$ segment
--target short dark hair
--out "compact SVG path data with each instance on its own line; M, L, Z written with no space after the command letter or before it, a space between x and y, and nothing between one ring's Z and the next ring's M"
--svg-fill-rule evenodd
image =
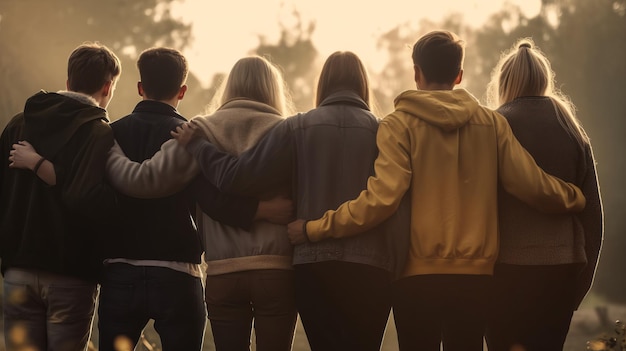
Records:
M121 74L121 64L119 58L107 47L98 43L93 43L87 42L77 47L71 54L68 60L68 89L72 91L79 92L91 95L101 89L107 81L110 81Z
M421 37L416 43L413 48L412 58L414 65L419 67L428 82L446 84L454 83L463 66L464 54L464 42L453 33L446 31L432 31Z
M172 98L178 94L180 87L184 85L186 81L188 73L188 66L186 58L178 50L162 47L157 48L151 48L142 52L137 62L137 66L139 70L143 90L147 98L157 100L167 100Z

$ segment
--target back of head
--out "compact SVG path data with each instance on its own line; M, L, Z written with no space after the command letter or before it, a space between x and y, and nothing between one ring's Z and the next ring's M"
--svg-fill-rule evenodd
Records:
M554 90L554 76L549 62L540 50L536 48L531 38L525 38L518 41L508 52L504 53L492 74L492 79L489 88L491 94L490 99L495 99L498 106L523 96L546 96L549 92Z
M502 55L500 60L492 72L492 77L487 89L488 103L492 106L500 106L521 97L532 96L543 96L550 97L555 107L559 121L570 134L581 144L588 142L587 136L575 116L575 109L569 98L561 93L555 86L555 76L548 59L541 50L537 48L531 38L522 38L515 43L513 47Z
M78 92L90 95L95 93L101 89L107 81L112 81L121 74L121 64L119 58L107 47L98 43L84 43L76 48L71 54L68 60L68 90Z
M330 55L325 62L321 71L318 82L316 96L315 106L319 106L325 98L334 93L341 90L348 90L355 93L370 106L370 90L368 74L362 62L356 54L348 51L337 51Z
M221 96L218 92L216 98L221 105L235 98L245 98L266 104L273 107L283 115L291 114L293 112L287 92L286 84L280 71L277 67L265 58L258 56L252 56L243 58L237 61L229 73L224 85L222 87Z
M431 83L444 84L453 84L457 78L463 66L464 54L464 42L453 33L446 31L433 31L424 35L415 43L412 54L413 64L419 67L427 81Z
M161 101L168 100L178 95L180 88L185 84L188 74L188 66L186 58L177 50L169 48L159 47L148 49L142 52L137 62L137 66L139 71L143 91L146 98Z

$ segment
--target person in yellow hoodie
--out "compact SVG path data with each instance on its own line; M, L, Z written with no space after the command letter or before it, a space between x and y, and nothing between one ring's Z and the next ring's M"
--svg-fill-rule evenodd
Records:
M369 177L366 189L355 200L347 201L334 210L329 210L320 219L296 220L288 225L288 234L293 244L341 238L358 234L376 225L394 213L406 192L411 196L411 216L409 254L401 278L393 284L393 308L400 350L439 350L442 342L445 350L482 350L486 316L487 298L494 266L498 253L498 185L519 199L544 212L581 211L585 205L585 197L577 187L545 173L514 137L508 124L503 116L483 106L466 90L453 88L462 81L464 52L464 43L455 34L445 31L433 31L420 38L414 46L412 55L417 89L403 92L395 100L395 110L381 121L377 134L378 157L375 162L375 175Z

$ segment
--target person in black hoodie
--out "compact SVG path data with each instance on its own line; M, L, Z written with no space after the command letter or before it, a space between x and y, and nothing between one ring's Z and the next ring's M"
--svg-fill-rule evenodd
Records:
M291 217L292 205L290 200L279 197L263 200L222 193L202 177L186 180L185 185L165 194L160 189L169 180L127 177L134 172L131 165L128 169L111 168L107 164L107 178L119 193L119 210L111 219L102 243L104 260L99 307L99 350L133 349L138 342L142 331L149 319L153 318L164 350L176 349L197 350L201 348L206 320L199 264L202 249L192 216L196 205L211 218L229 225L249 230L255 220L265 220L285 225ZM144 160L157 151L163 142L171 137L170 130L187 120L175 110L186 91L187 62L177 50L166 48L151 48L140 54L138 66L142 80L138 84L139 95L143 97L131 114L111 124L118 143L111 149L127 153L132 160ZM33 170L42 156L25 140L13 145L11 153L12 167ZM188 177L182 174L198 174L198 168L193 159L183 151L178 161L169 163L166 167L174 169L178 177ZM55 184L58 169L44 158L37 175L49 184Z
M73 50L68 61L67 90L56 93L40 91L27 100L23 111L11 119L0 137L0 148L4 161L0 170L0 249L1 269L4 279L4 328L7 350L25 349L50 350L80 350L87 349L98 291L97 283L102 262L97 232L116 205L116 195L103 181L107 153L114 143L113 132L109 126L106 108L112 97L121 71L121 64L116 55L105 46L95 43L86 43ZM11 167L11 145L26 139L41 152L42 158L33 166L33 172ZM50 186L37 176L46 158L54 163L56 173L55 186Z

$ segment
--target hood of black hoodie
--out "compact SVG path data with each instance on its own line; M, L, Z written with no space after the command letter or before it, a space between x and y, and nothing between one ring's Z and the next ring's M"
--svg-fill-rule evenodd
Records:
M58 152L72 137L77 130L84 124L96 120L101 120L105 123L109 123L106 110L98 106L89 96L78 93L70 92L51 93L43 90L26 100L24 111L24 139L30 142L40 154L47 158L53 158Z

